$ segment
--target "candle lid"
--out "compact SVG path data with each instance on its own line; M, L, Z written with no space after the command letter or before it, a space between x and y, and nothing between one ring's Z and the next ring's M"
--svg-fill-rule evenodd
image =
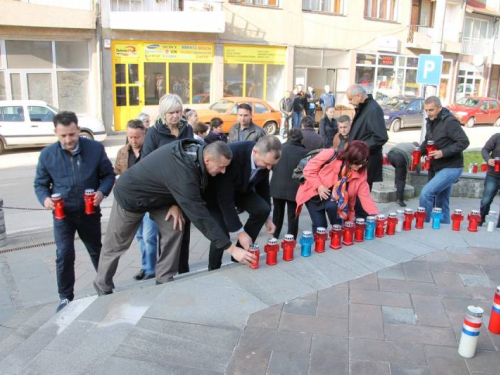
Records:
M326 232L326 228L322 227L318 227L316 231L317 234L325 234Z
M383 220L387 217L383 214L378 214L376 217L377 220Z
M312 232L310 231L303 231L302 235L304 236L302 237L312 237Z
M480 307L471 305L467 307L467 314L474 317L481 318L484 312L484 310Z
M85 189L85 195L90 195L94 194L95 190L94 192L94 189Z
M345 227L348 228L352 228L354 227L354 223L351 221L346 221L344 224Z
M267 242L268 245L276 245L278 243L277 239L273 237L274 238L269 238Z
M394 212L392 212L388 214L389 218L396 218L397 216L398 215Z
M409 208L407 208L404 210L405 214L412 214L414 213L413 209Z
M456 214L461 214L464 212L460 209L455 209L454 212Z
M434 207L432 211L432 212L437 213L441 213L442 211L442 209L438 207Z
M291 234L287 234L284 236L284 240L287 241L292 241L294 240L294 236Z
M427 145L434 145L435 142L432 140L428 140L427 143Z
M251 250L260 250L260 246L256 243L254 243L250 245L249 248Z
M360 225L365 224L365 219L361 218L357 218L355 222L356 222L356 224Z
M420 151L420 148L419 147L415 147L414 150L415 151Z
M425 212L425 208L423 207L418 207L417 210L417 212Z
M396 213L399 215L403 215L404 214L404 210L398 209L400 210L396 210Z
M471 214L474 215L479 215L480 214L479 210L474 210L476 209L472 210L471 209Z
M51 198L54 199L60 199L62 197L60 193L55 193L51 195Z
M494 160L496 160L500 161L500 157L495 157Z
M342 227L340 225L336 224L334 225L332 225L332 230L335 231L342 231Z
M373 216L367 216L366 221L367 222L373 222L375 221L375 217Z

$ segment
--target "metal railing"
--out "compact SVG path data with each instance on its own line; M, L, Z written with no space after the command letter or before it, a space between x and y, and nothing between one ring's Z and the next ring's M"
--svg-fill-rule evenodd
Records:
M462 40L462 54L469 55L474 55L489 56L492 51L492 47L493 40L489 39L488 40L480 39L474 39L463 37Z
M414 41L414 34L418 32L426 35L430 37L432 37L433 29L432 27L419 25L410 25L409 30L407 41L409 43L413 43Z
M186 0L182 1L178 0L110 0L111 4L111 12L141 12L164 11L221 11L223 0Z

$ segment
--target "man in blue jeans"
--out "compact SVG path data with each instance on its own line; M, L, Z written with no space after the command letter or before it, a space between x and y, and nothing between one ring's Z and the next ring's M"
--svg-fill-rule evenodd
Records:
M97 271L100 254L102 246L101 239L101 215L99 206L103 199L110 194L114 184L115 176L112 165L102 144L93 140L79 137L80 132L77 116L72 112L60 112L54 116L55 135L59 138L57 142L45 148L41 153L38 162L34 184L36 195L41 204L48 210L54 210L54 203L51 198L51 194L59 194L64 201L64 209L65 217L61 219L54 218L54 235L56 243L56 273L60 303L57 308L56 313L69 304L74 297L75 274L74 270L75 256L74 240L76 231L88 252L95 270ZM84 205L84 195L86 189L93 189L95 193L93 204L95 208L95 213L86 215Z
M488 170L485 179L483 196L480 205L480 211L482 219L481 225L484 223L486 216L489 212L491 204L493 201L500 188L500 172L495 172L495 158L500 157L500 132L492 136L486 143L481 152L484 160L488 163ZM500 228L500 217L497 223L497 228Z
M450 213L449 202L451 195L452 185L458 181L463 171L463 151L469 146L469 141L459 122L451 113L448 109L442 107L439 97L431 96L426 99L424 103L424 108L427 115L426 134L424 142L420 146L422 155L426 155L431 158L431 164L428 174L428 182L424 187L420 194L419 205L426 209L426 222L430 222L430 217L433 207L438 207L442 209L443 215L442 223L446 224L450 223ZM436 147L436 151L427 151L427 141L433 141Z

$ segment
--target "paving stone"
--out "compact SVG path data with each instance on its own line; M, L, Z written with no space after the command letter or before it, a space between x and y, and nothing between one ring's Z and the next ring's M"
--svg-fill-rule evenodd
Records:
M430 368L426 366L419 366L404 364L395 363L391 363L390 366L391 371L391 375L431 375L430 370Z
M397 241L385 240L386 236L382 239L378 239L375 241L366 241L362 243L356 245L362 247L375 254L380 257L384 258L396 263L399 263L411 260L415 257L414 253L405 251L398 243Z
M478 255L456 254L450 254L450 257L453 262L466 263L480 265L500 265L500 258L496 255Z
M351 360L363 360L372 361L393 362L418 365L427 365L424 353L423 346L414 344L410 344L402 342L391 342L378 340L360 339L349 339L350 343L350 356Z
M382 315L380 306L356 304L351 303L349 310L349 337L357 338L384 339L384 331Z
M316 334L321 334L342 337L348 337L348 319L332 318L317 316L311 316L295 314L289 314L285 312L281 316L279 327L279 330L284 330L302 332Z
M370 274L362 277L351 281L349 283L349 287L352 291L352 289L373 290L379 290L377 274L376 273L372 273Z
M404 271L401 265L398 265L382 270L377 273L379 279L388 279L401 280L405 280L405 276Z
M376 242L380 242L386 244L387 246L391 246L395 247L401 251L412 254L415 256L420 256L428 254L436 250L444 248L442 246L435 245L430 241L424 241L423 243L419 237L423 235L423 233L415 233L415 237L413 238L408 234L412 232L405 232L404 236L404 241L401 240L401 236L387 236L381 239L377 239ZM399 260L404 261L409 259ZM424 234L427 235L428 231Z
M377 305L381 305L399 307L412 307L410 299L408 294L402 293L385 292L377 291L355 290L350 290L350 302L355 303Z
M355 360L350 362L350 375L391 375L390 370L389 363L382 362L368 361L359 361Z
M469 375L469 371L463 358L459 356L458 352L456 348L451 348L435 346L425 346L425 353L431 374L442 374L465 375Z
M416 314L418 318L418 325L441 327L449 327L450 325L446 312L442 303L441 297L430 296L420 295L412 295L411 297Z
M469 247L470 252L477 255L500 255L500 249L498 248L493 248L475 247Z
M407 280L424 282L434 282L431 272L430 272L428 263L425 261L412 260L403 264L404 272Z
M429 266L432 271L438 271L452 273L475 274L480 275L484 275L483 271L480 266L472 264L463 263L447 261L448 262L429 262Z
M143 318L131 332L114 354L115 356L175 366L184 366L204 370L223 372L229 364L234 349L238 343L241 334L239 330L220 327L214 327L161 320Z
M279 331L255 327L249 327L245 329L240 345L254 348L258 348L293 353L309 353L311 342L311 335L306 333L302 333L290 331Z
M256 327L276 329L278 328L279 323L283 306L283 304L279 304L281 305L274 306L257 312L250 315L246 325L248 327Z
M467 306L471 305L478 306L484 309L485 312L489 312L491 308L491 301L485 301L472 299L462 298L451 298L445 297L442 301L445 308L448 314L461 314L464 316L466 312Z
M428 262L447 262L451 261L448 254L445 250L439 250L432 253L426 255L425 258Z
M285 302L283 307L283 311L287 313L297 314L312 315L316 315L316 311L317 301L308 299L301 298L297 298L290 301Z
M493 286L500 286L500 266L496 266L484 265L480 267L482 268L484 272L490 280Z
M449 253L460 254L471 254L471 252L468 247L449 246L444 249Z
M265 375L266 373L271 355L271 350L260 349L256 348L251 348L243 346L238 346L236 349L229 367L226 374L231 375Z
M421 326L403 325L385 323L384 326L386 339L391 341L419 344L435 345L455 347L458 346L452 330L445 328Z
M320 335L313 335L311 348L310 361L309 375L343 375L348 374L349 356L349 343L347 338L342 338Z
M461 278L463 283L465 286L482 287L491 287L491 285L489 279L484 275L459 274L460 278Z
M273 351L271 357L269 364L268 371L270 373L293 375L300 375L307 374L309 366L309 354L294 354L281 352L277 351Z
M388 279L379 279L379 286L381 291L394 292L400 293L432 295L438 295L438 291L436 285L432 283L413 281L394 280Z
M334 317L339 318L348 318L348 288L336 287L332 287L318 292L317 308L316 312L318 316Z
M382 306L383 319L384 323L405 324L409 324L416 325L416 318L414 310L410 308L404 308L394 307Z
M436 271L432 271L436 285L440 294L441 295L446 297L463 298L468 298L470 295L464 287L460 278L457 274L454 274Z

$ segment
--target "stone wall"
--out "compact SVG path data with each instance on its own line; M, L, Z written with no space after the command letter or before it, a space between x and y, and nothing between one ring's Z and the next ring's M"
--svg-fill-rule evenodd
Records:
M458 183L454 184L452 190L452 197L479 198L483 198L485 172L476 174L468 173L463 173ZM427 171L418 173L416 172L408 172L407 180L407 184L412 185L414 188L415 196L419 196L421 191L427 182L428 177L427 175ZM384 182L393 181L395 175L393 166L383 166L383 176Z

